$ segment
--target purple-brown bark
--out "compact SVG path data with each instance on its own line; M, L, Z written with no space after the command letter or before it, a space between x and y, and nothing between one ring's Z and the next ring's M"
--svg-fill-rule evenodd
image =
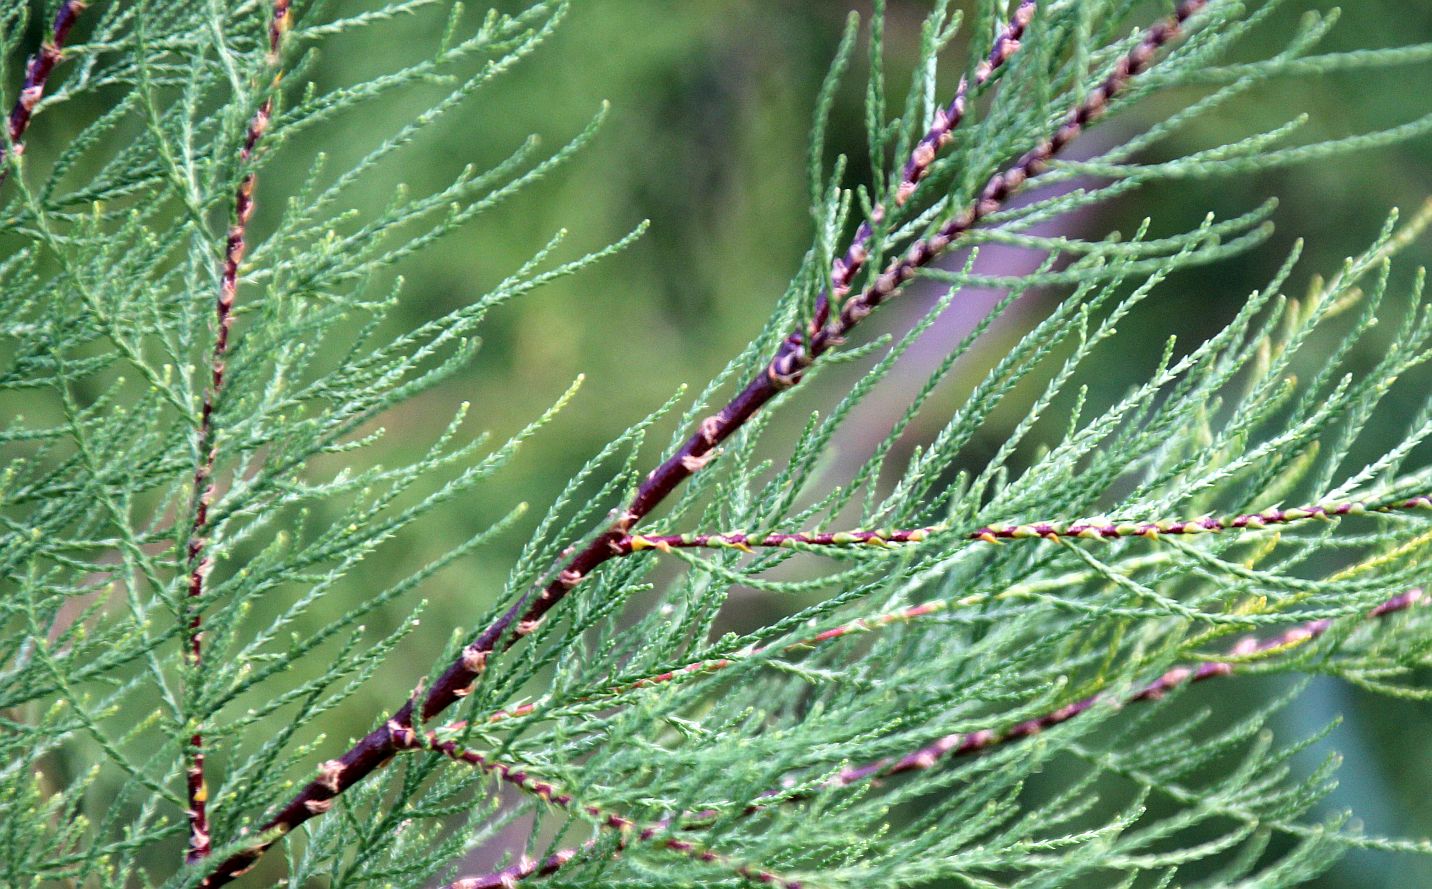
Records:
M24 153L22 138L29 125L36 107L43 96L50 75L63 57L63 49L72 28L88 4L85 0L64 0L57 10L49 39L29 61L26 68L26 77L7 121L9 140L16 157ZM0 169L0 185L9 174L9 165L2 165ZM0 164L6 159L6 149L0 146Z
M202 612L205 581L213 566L213 557L207 553L208 513L216 494L213 476L218 458L214 413L224 385L227 353L242 260L246 250L246 228L253 211L256 174L247 172L236 189L233 220L226 234L225 251L218 295L215 305L216 333L210 360L210 381L204 396L197 433L198 462L194 472L191 533L187 548L189 575L187 600L188 668L196 672L202 665ZM206 784L203 733L196 729L189 738L189 758L186 765L187 815L189 823L189 842L185 860L191 863L209 856L212 847L207 810L208 789ZM250 121L239 158L241 168L248 165L259 142L269 125L273 108L271 96L262 103ZM270 16L268 63L276 68L282 39L289 26L290 0L274 0Z

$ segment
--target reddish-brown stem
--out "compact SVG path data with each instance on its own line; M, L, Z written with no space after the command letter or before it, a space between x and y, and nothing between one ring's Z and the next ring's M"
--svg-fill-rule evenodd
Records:
M1288 509L1275 508L1264 511L1220 518L1209 516L1183 521L1116 522L1101 520L1083 520L1070 523L1040 522L1011 525L993 525L963 534L964 538L992 543L1012 539L1041 538L1051 540L1070 538L1094 539L1149 538L1262 528L1304 521L1374 513L1387 513L1432 508L1432 496L1421 495L1409 498L1401 497L1389 501L1328 503ZM883 547L920 542L948 528L936 525L919 528L820 532L773 533L754 537L743 533L664 535L626 535L616 545L625 554L650 549L665 551L680 548L718 548L746 550L804 545L836 547L867 546Z
M1132 78L1148 68L1161 48L1181 34L1185 22L1205 6L1208 0L1181 0L1173 16L1148 28L1135 48L1119 59L1103 82L1091 90L1080 104L1070 111L1057 133L1023 155L1014 165L989 177L976 200L930 235L913 243L903 258L895 259L867 289L844 303L838 315L824 323L806 344L800 336L788 337L782 349L768 368L768 377L783 388L794 384L817 357L842 342L848 333L886 299L894 295L922 269L947 252L953 242L1002 207L1011 195L1031 179L1043 173L1052 159L1107 110L1112 98L1123 92Z
M9 116L7 125L10 144L16 157L22 155L24 150L22 138L29 125L35 108L43 95L49 76L62 58L63 47L74 24L87 5L87 0L64 0L57 10L50 37L28 61L25 80ZM0 145L0 185L4 182L9 172L5 147Z
M946 759L982 754L998 746L1023 740L1059 725L1104 704L1124 705L1159 700L1182 685L1235 674L1241 664L1303 645L1324 635L1332 624L1327 619L1302 623L1267 639L1244 637L1230 649L1225 659L1175 667L1121 699L1107 694L1093 694L1035 718L1019 722L1001 731L987 729L948 735L903 756L883 758L862 766L844 769L826 783L826 788L841 789L868 780L931 769ZM444 889L509 889L520 880L554 873L581 854L579 849L567 848L538 861L525 858L498 872L459 880ZM1423 590L1413 589L1390 599L1372 609L1366 618L1377 619L1410 609L1424 599ZM664 820L636 836L646 840L668 830L672 820ZM713 810L690 813L685 820L702 822L718 814ZM744 810L751 815L766 807L755 803ZM783 792L772 790L761 795L772 798Z
M470 693L492 655L534 631L553 607L600 565L622 553L620 545L636 525L717 454L717 447L740 429L776 394L797 384L815 358L839 344L848 331L934 259L947 251L956 238L992 213L1106 109L1111 99L1125 88L1131 78L1148 67L1157 52L1179 35L1186 20L1205 5L1208 0L1182 0L1174 15L1150 27L1138 44L1115 64L1113 72L1075 107L1059 130L1005 171L990 178L977 201L928 238L917 242L906 257L895 262L869 287L843 304L840 314L823 325L807 344L802 330L788 335L769 364L718 413L705 419L681 447L647 476L626 508L614 513L611 525L567 561L551 582L517 600L468 645L432 685L420 704L411 699L305 786L260 827L266 839L224 861L202 885L219 887L250 868L275 840L329 807L331 800L391 760L396 751L392 726L412 726L415 716L427 722Z
M1204 661L1195 665L1174 667L1121 700L1107 694L1090 695L1041 716L1018 723L1002 731L983 730L948 735L907 755L879 760L857 768L846 769L832 779L832 786L847 786L872 777L892 775L931 768L944 758L978 754L996 746L1024 739L1070 720L1102 704L1126 704L1160 699L1181 685L1235 674L1240 664L1257 657L1287 650L1319 638L1331 627L1331 621L1324 619L1302 623L1266 640L1246 636L1229 649L1225 660ZM1367 618L1376 619L1413 608L1425 597L1421 589L1413 589L1381 603L1368 613Z
M939 153L953 141L955 130L964 118L971 85L969 79L962 77L952 100L947 106L937 109L931 126L912 151L903 168L894 193L896 207L905 205L928 173ZM849 295L854 280L869 258L868 246L875 226L884 221L887 211L883 204L872 207L868 220L862 221L844 255L832 262L830 289L819 294L809 334L813 335L827 323L832 299L838 306ZM1018 51L1023 36L1037 9L1036 0L1022 0L1016 11L996 38L989 53L976 67L973 86L980 87Z
M218 457L214 412L224 386L227 355L240 267L246 249L245 230L253 211L256 176L251 172L245 174L236 190L233 220L227 232L219 292L215 303L216 333L210 359L210 380L204 396L196 437L199 458L195 466L192 507L193 519L186 551L189 574L186 608L188 640L187 656L191 672L200 670L202 663L202 612L204 583L213 566L213 556L207 552L208 514L216 493L213 477ZM208 794L202 732L197 729L189 737L189 758L186 767L189 837L186 860L191 863L207 857L212 848L207 809ZM241 168L248 165L272 115L272 96L264 100L249 122L239 159ZM269 66L277 67L281 42L289 24L290 0L274 0L269 27Z
M580 810L603 828L617 833L619 847L624 847L632 841L647 842L667 832L670 823L661 822L643 828L630 819L588 803L581 803L549 782L535 777L522 768L511 766L464 747L451 740L442 740L435 731L421 734L405 726L394 725L390 727L398 750L431 750L492 775L520 790L545 802L569 810ZM754 883L786 889L801 889L801 884L765 870L738 864L715 852L678 837L667 836L660 841L663 847L704 863L727 867L730 871ZM578 854L576 850L564 850L540 862L524 859L497 874L462 879L448 885L447 889L476 889L509 886L513 880L536 873L555 871Z
M1411 510L1432 510L1432 495L1376 501L1358 501L1284 509L1277 508L1218 519L1209 516L1194 520L1126 523L1086 520L1069 523L1042 522L1016 525L992 525L961 535L965 539L990 543L1028 539L1059 540L1070 538L1103 540L1133 537L1155 540L1162 536L1187 535L1285 525L1306 520ZM919 542L948 529L937 526L914 529L808 533L777 533L754 538L740 533L716 535L631 535L621 543L627 553L704 547L740 549L792 547L798 545L841 547L865 546L890 547ZM875 617L856 620L784 646L782 650L794 650L941 612L955 604L954 600L934 600ZM693 674L718 672L738 662L729 658L716 658L692 663L611 689L608 695L620 695ZM488 722L529 715L537 710L537 704L529 703L491 713ZM743 653L748 657L765 653L769 649L760 646Z

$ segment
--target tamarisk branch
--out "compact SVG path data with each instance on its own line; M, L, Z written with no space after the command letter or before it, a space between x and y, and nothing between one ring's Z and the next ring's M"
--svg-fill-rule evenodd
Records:
M1338 517L1432 509L1432 495L1374 501L1355 501L1287 509L1277 508L1218 519L1209 517L1185 521L1118 523L1096 520L1081 520L1070 523L1043 522L1014 525L992 525L961 535L961 539L992 543L1014 540L1120 539L1137 538L1156 540L1163 536L1183 536L1234 530L1251 530L1288 525L1313 519L1328 521ZM917 529L806 533L778 533L755 538L739 533L716 535L631 535L624 543L630 553L688 548L723 548L750 551L755 548L828 547L871 547L891 549L928 540L933 535L949 532L944 526L932 526ZM741 659L778 652L794 652L854 634L873 631L899 623L906 623L988 599L981 596L927 601L873 617L861 618L778 647L758 646L744 650L739 657L716 657L694 662L614 687L600 697L615 697L694 675L713 673L735 665ZM533 715L540 707L535 701L490 713L488 723ZM459 730L466 722L448 724L445 730Z
M223 885L250 868L276 839L329 808L333 799L390 761L398 750L393 731L435 717L471 692L491 657L535 630L555 605L603 563L624 553L620 544L631 534L632 528L717 455L717 447L746 424L773 397L800 382L806 369L821 355L840 345L845 335L881 303L895 294L920 270L947 252L957 239L1003 205L1024 184L1045 170L1049 161L1106 111L1112 99L1125 89L1133 77L1147 69L1159 51L1180 36L1188 19L1204 7L1208 0L1182 0L1173 15L1149 27L1131 50L1112 64L1111 73L1070 112L1056 133L1026 153L1011 167L991 177L975 201L931 235L916 242L904 257L894 262L865 289L842 303L837 314L826 318L817 330L787 335L772 361L720 411L702 421L687 441L645 478L627 507L615 513L611 525L569 559L551 582L518 599L467 646L420 700L411 699L340 757L325 764L318 778L308 783L258 829L264 840L224 861L202 884L207 887ZM987 61L992 69L1007 60L1019 46L1012 37L993 49ZM1020 35L1035 5L1022 2L1014 24L1002 33ZM912 157L917 168L929 168L920 158ZM945 144L937 132L934 144ZM923 140L915 151L929 148Z
M1105 694L1090 695L1044 715L1018 723L1002 731L983 730L948 735L903 757L882 760L842 772L831 781L834 786L846 786L869 778L929 769L945 758L978 754L994 747L1027 738L1072 719L1102 704L1124 705L1158 700L1183 685L1237 674L1240 664L1257 658L1287 651L1318 639L1332 627L1332 621L1324 619L1302 623L1270 638L1244 637L1229 649L1225 659L1175 667L1122 699ZM1413 589L1379 604L1367 614L1367 619L1379 619L1411 609L1425 598L1422 589Z
M1000 746L1024 740L1073 719L1102 705L1122 706L1159 700L1178 688L1211 679L1235 676L1244 664L1293 650L1319 639L1333 626L1329 619L1302 623L1269 638L1244 637L1228 650L1227 657L1173 668L1121 698L1107 693L1089 695L1043 715L1019 722L1001 731L985 729L947 735L906 755L881 759L862 766L844 769L826 783L826 790L844 789L865 781L930 770L950 759L982 754ZM448 885L445 889L508 889L520 880L551 875L581 855L581 850L567 847L539 861L524 857L509 867L483 876L468 877ZM1425 597L1422 589L1413 589L1383 602L1368 612L1365 619L1380 619L1406 611L1420 604ZM447 742L429 745L447 755L495 773L506 780L510 767L494 767L479 755ZM665 835L675 821L668 819L629 837L645 841ZM555 795L550 785L540 784L523 789L564 806L570 805L570 797ZM764 872L737 872L753 882L790 888L790 884L763 878ZM684 821L705 821L717 815L715 811L702 811L685 816ZM744 812L748 815L758 813L765 805L750 805ZM519 769L513 775L531 783ZM762 796L775 797L781 792L772 790Z
M187 662L191 671L197 672L202 664L202 611L205 580L213 567L213 556L208 553L209 511L216 494L213 476L218 458L214 413L224 385L230 331L238 288L240 266L246 249L246 229L254 207L255 173L245 173L236 191L233 220L227 232L219 292L215 305L216 331L210 362L210 381L204 396L196 438L199 458L194 470L192 510L193 518L187 550L189 576L185 620L188 636ZM208 791L205 776L203 733L197 728L190 734L186 773L189 831L189 842L185 860L191 863L209 856L212 846L207 813ZM268 66L277 68L283 36L290 26L290 0L274 0L268 29ZM272 117L273 96L266 98L249 122L239 159L241 167L248 165Z
M424 719L436 714L466 694L499 644L529 634L553 607L598 566L622 552L620 545L633 527L682 483L713 459L717 446L743 426L776 394L798 383L815 358L839 344L855 325L912 278L917 271L947 251L956 238L1000 207L1021 185L1047 168L1047 162L1106 110L1110 100L1153 61L1157 51L1181 34L1184 22L1205 5L1207 0L1185 0L1172 17L1150 27L1133 50L1116 62L1112 73L1073 110L1055 135L1024 155L1011 169L991 177L977 201L927 239L917 241L906 257L896 262L870 286L844 304L839 315L820 329L807 346L800 332L789 335L764 373L759 375L719 413L707 418L685 444L646 478L633 499L610 528L573 557L529 605L528 596L515 603L464 650L462 655L434 684L423 706Z

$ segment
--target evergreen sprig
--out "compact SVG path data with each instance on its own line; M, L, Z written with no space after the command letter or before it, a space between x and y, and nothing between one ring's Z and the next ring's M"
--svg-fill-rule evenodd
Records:
M1273 654L1282 654L1318 639L1331 628L1330 620L1306 622L1264 640L1244 637L1222 659L1175 667L1118 701L1103 695L1092 695L1000 730L985 729L948 735L907 754L844 769L828 780L825 787L837 790L906 773L933 769L949 759L982 754L997 746L1031 738L1101 706L1116 706L1159 700L1185 684L1234 675L1241 666ZM569 808L577 804L570 795L511 766L495 762L430 732L425 739L408 741L411 746L429 749L488 773L554 805ZM460 878L444 889L496 889L533 876L549 876L581 855L582 849L562 849L539 861L528 858L492 874ZM673 819L640 829L629 820L591 806L580 807L602 827L622 834L621 847L632 841L647 842L666 834ZM894 615L859 622L819 634L801 645L817 644L855 632L867 632L896 621L907 622L940 610L929 602ZM1424 598L1421 590L1412 590L1376 606L1367 616L1378 619L1414 607ZM722 862L720 857L687 841L665 838L663 846L710 863ZM735 865L735 873L757 883L799 888L800 882ZM715 810L682 814L680 820L689 830L721 814ZM729 660L685 667L682 673L716 670L733 663ZM662 674L637 683L638 688L671 680L676 674ZM771 790L765 795L790 800L782 791ZM761 807L751 805L745 814L755 815ZM461 731L464 725L454 724L449 731Z
M1383 131L1294 145L1301 117L1178 158L1148 159L1157 141L1271 77L1426 62L1427 46L1314 55L1335 17L1308 15L1271 58L1246 62L1237 47L1279 4L1186 0L1131 32L1142 5L1122 0L930 3L905 99L890 113L884 2L874 4L863 98L869 173L863 184L825 146L862 30L852 15L816 102L808 166L812 246L758 336L693 399L682 389L591 457L528 535L476 632L456 632L429 677L393 680L413 691L345 745L323 735L373 676L403 673L391 657L439 586L434 575L522 521L523 504L344 612L330 607L341 585L369 581L360 564L498 472L576 396L582 380L505 441L466 434L467 404L417 457L385 466L368 457L393 409L465 371L490 311L626 248L645 228L589 255L562 260L563 230L489 289L439 317L404 328L392 267L550 174L596 136L607 109L546 155L534 136L500 160L367 214L349 208L379 169L495 78L532 56L569 12L563 0L472 18L460 4L399 0L338 17L325 2L61 3L24 73L3 147L0 278L0 585L0 883L22 885L217 887L242 878L335 886L683 885L1266 886L1306 883L1349 848L1425 854L1426 842L1365 835L1345 816L1318 820L1334 764L1301 774L1291 758L1318 738L1275 749L1264 727L1297 690L1256 713L1193 712L1172 702L1201 680L1268 674L1327 674L1373 691L1425 702L1432 647L1423 593L1432 546L1432 400L1425 395L1432 322L1421 272L1404 285L1392 263L1432 222L1431 201L1298 299L1285 297L1299 251L1215 335L1187 350L1170 340L1141 383L1110 399L1084 387L1119 351L1116 329L1175 273L1257 247L1268 237L1272 204L1172 235L1089 238L1035 229L1155 181L1239 174L1372 149L1432 130L1432 113ZM970 286L1007 291L989 315L947 353L849 479L833 479L826 459L909 349ZM322 87L320 47L432 8L448 16L436 44L359 84ZM1002 313L1035 288L1061 297L905 459L898 447ZM334 173L319 153L295 194L259 194L260 175L342 121L419 95L415 113ZM1090 128L1173 86L1202 92L1168 117L1076 160L1066 150ZM848 393L783 443L770 419L834 366L862 367ZM854 344L875 310L922 279L944 289L908 332ZM743 634L714 632L736 589L782 597L784 616ZM1361 439L1397 385L1421 386L1420 406L1379 454ZM975 264L981 244L1014 244L1046 256L1030 274L991 276ZM5 57L26 54L27 3L0 10ZM501 841L511 856L491 874L460 875L465 851ZM1013 405L1018 415L988 457L972 463L969 445ZM73 135L53 145L30 127L50 114L68 113ZM946 99L938 86L966 34L969 63ZM661 462L642 471L647 436L675 425ZM1375 326L1393 327L1369 367L1352 360Z

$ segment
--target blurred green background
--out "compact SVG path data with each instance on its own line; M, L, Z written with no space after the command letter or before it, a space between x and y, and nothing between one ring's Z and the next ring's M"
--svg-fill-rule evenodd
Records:
M578 400L524 450L512 467L402 536L329 599L328 609L344 608L438 556L525 499L534 507L522 524L425 585L426 611L397 658L344 707L330 740L366 732L372 713L404 698L456 627L471 628L501 588L517 546L573 471L610 439L686 383L699 388L757 333L812 239L806 205L804 156L813 101L849 7L833 0L606 0L576 3L570 18L537 54L460 106L371 178L352 204L370 213L382 207L400 181L419 194L444 187L465 163L491 164L535 131L553 148L578 131L606 98L614 110L596 142L554 175L393 270L408 281L392 329L407 328L469 302L511 271L561 227L569 228L568 257L607 244L650 218L651 232L624 254L503 308L482 328L483 349L467 372L384 417L388 437L357 459L393 463L427 446L462 400L474 405L465 431L509 435L551 403L580 372L587 380ZM1227 218L1276 195L1281 201L1273 240L1250 255L1174 277L1124 326L1125 360L1087 381L1110 392L1144 377L1168 333L1192 343L1218 329L1249 292L1263 285L1299 236L1309 243L1290 293L1368 245L1393 205L1411 210L1432 195L1432 141L1425 139L1352 157L1258 175L1152 187L1066 222L1066 231L1091 237L1132 229L1147 215L1161 232L1192 228L1208 210ZM1288 737L1308 733L1340 713L1347 720L1320 749L1343 752L1342 784L1327 807L1355 809L1372 832L1432 836L1432 714L1426 707L1374 698L1335 682L1315 682L1283 720ZM1385 127L1432 111L1432 65L1275 82L1179 131L1157 148L1155 157L1178 155L1261 129L1305 110L1312 116L1301 138L1331 137ZM254 227L259 239L303 181L316 149L330 152L329 170L342 170L440 93L435 87L372 106L287 144L263 173ZM440 7L323 44L305 77L330 90L432 51L447 17ZM1323 50L1380 47L1432 40L1432 3L1353 0ZM1432 886L1432 866L1412 859L1354 854L1318 885L1341 888ZM903 95L903 80L928 3L890 0L891 95ZM922 365L957 338L989 300L974 293L912 355L908 380L923 380ZM832 150L864 157L858 69L835 112ZM1110 145L1189 99L1174 93L1155 97L1089 137L1092 145ZM1049 293L1022 304L966 366L976 375L1055 298ZM1300 11L1329 3L1294 0L1262 26L1244 50L1249 59L1279 48ZM1193 702L1245 707L1281 685L1248 681L1198 689ZM778 430L799 423L849 379L833 373L787 411ZM873 330L902 330L932 295L925 287L872 319ZM879 437L901 406L899 382L857 424ZM778 604L744 596L733 600L732 625L748 627L777 613ZM906 449L928 437L955 405L951 390L909 432ZM1402 420L1428 392L1396 391L1382 416ZM375 637L404 621L410 601L368 622ZM1423 238L1402 263L1403 271L1432 259L1432 238ZM960 45L941 78L948 89L958 75ZM342 0L330 8L349 15L365 5ZM1371 345L1353 359L1368 366L1379 356ZM1369 430L1369 448L1397 431ZM854 442L849 457L858 459L869 443Z
M405 454L433 438L461 399L474 403L469 428L509 434L557 396L579 372L588 376L580 398L506 472L407 536L334 601L363 595L455 544L523 499L535 507L527 522L426 586L427 610L403 654L348 707L350 734L366 729L368 715L404 695L455 626L470 627L502 584L515 546L571 473L616 433L664 400L680 382L699 387L756 333L812 238L805 206L804 154L813 99L849 6L830 0L732 0L718 3L608 0L579 3L556 36L533 57L477 95L371 180L358 206L379 207L399 180L420 192L442 187L463 164L500 158L531 131L555 147L580 128L604 98L613 101L612 116L597 141L569 166L398 269L408 280L400 321L406 325L449 311L485 291L561 227L571 229L570 253L598 248L650 218L652 231L627 253L502 309L483 328L483 349L470 371L387 417L388 447ZM1217 330L1249 292L1263 285L1299 236L1309 245L1291 293L1369 244L1393 205L1412 210L1432 194L1432 141L1423 140L1348 158L1251 176L1153 187L1066 223L1069 231L1095 237L1153 216L1157 231L1186 230L1210 210L1225 218L1277 195L1277 234L1264 248L1219 265L1175 276L1124 328L1127 360L1088 382L1117 390L1146 374L1166 334L1194 341ZM1334 682L1316 682L1283 720L1288 736L1310 732L1340 714L1347 720L1320 749L1343 752L1342 784L1327 807L1355 809L1371 831L1432 836L1432 759L1427 746L1432 716L1425 707L1373 698ZM1432 111L1432 65L1304 79L1282 78L1176 134L1156 149L1156 157L1177 155L1260 129L1304 111L1312 116L1301 138L1331 137L1383 127ZM404 121L423 100L420 95L374 107L289 148L264 178L257 227L275 212L281 196L297 187L319 141L336 169ZM445 16L428 13L325 46L311 74L323 88L350 82L434 42ZM1358 0L1348 6L1324 50L1392 46L1432 40L1432 5ZM1318 885L1343 888L1432 886L1432 870L1424 861L1355 853ZM926 3L890 2L892 94L900 94ZM859 159L864 153L858 70L835 113L832 148ZM1156 97L1089 138L1105 146L1188 100L1176 93ZM1251 59L1278 48L1301 11L1330 5L1293 1L1262 27L1244 51ZM968 367L976 373L1049 304L1049 295L1025 303ZM1247 706L1282 685L1252 682L1198 690L1195 701ZM988 301L974 294L923 348L931 355L951 343ZM874 320L879 330L902 329L931 295L926 288ZM776 604L741 596L732 625L749 626L775 613ZM953 392L910 431L907 447L927 437L955 405ZM782 421L797 424L841 382L831 374L825 395L814 391ZM1383 417L1403 418L1427 392L1398 391ZM899 398L861 420L872 436L883 433ZM1403 264L1404 270L1432 258L1432 239L1423 239ZM958 47L942 80L948 87L957 75ZM908 379L923 379L918 349ZM1370 347L1354 359L1368 365L1378 357Z

